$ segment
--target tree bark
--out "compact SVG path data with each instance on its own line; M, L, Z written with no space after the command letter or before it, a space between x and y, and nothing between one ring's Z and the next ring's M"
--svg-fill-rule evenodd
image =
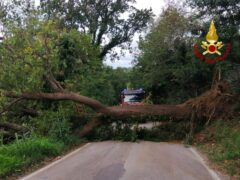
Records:
M24 108L22 111L21 117L22 116L28 116L35 117L39 116L40 113L36 110L31 108Z
M20 95L10 92L6 93L5 92L5 96L13 98L22 98L28 100L56 100L54 101L68 100L88 106L98 113L101 113L107 115L118 117L125 117L133 115L163 115L172 116L177 119L180 119L185 117L189 115L190 111L191 112L189 108L188 108L183 105L154 105L132 106L122 106L108 107L104 105L98 101L72 92L47 93L24 93Z
M0 114L1 115L6 112L11 108L13 107L11 106L13 106L17 103L22 100L22 98L18 98L14 100L10 103L10 104L1 111Z
M1 122L3 123L0 123L0 128L2 128L8 130L12 130L20 132L26 132L29 130L25 127L21 126L17 124L5 122Z

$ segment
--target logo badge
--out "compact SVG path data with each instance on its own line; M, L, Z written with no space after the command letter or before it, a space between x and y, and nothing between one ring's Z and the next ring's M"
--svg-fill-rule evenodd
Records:
M221 55L220 49L223 47L223 43L222 42L218 42L218 37L215 26L213 21L212 21L210 26L209 31L206 37L206 41L202 41L202 43L201 47L206 50L205 52L204 50L203 55L210 54L216 54Z
M217 62L220 61L226 60L226 59L229 54L231 50L231 44L226 44L225 50L223 53L221 52L223 48L225 45L220 41L218 41L219 38L217 32L214 22L215 21L212 21L208 32L206 36L206 41L202 41L201 48L202 46L203 53L199 52L198 46L196 43L194 46L194 52L196 56L197 57L201 60L203 60L207 63L211 63L212 64ZM216 56L218 57L214 57L214 55Z

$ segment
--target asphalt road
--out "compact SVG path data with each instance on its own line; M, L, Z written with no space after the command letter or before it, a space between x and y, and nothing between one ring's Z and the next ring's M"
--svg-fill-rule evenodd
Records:
M195 150L191 148L185 148L183 145L177 144L146 142L135 143L106 141L108 142L104 142L90 143L57 161L21 179L24 180L216 180L221 179L216 173L207 167L203 160Z

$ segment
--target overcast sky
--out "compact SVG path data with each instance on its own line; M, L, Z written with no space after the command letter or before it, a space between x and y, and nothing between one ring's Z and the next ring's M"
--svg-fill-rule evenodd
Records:
M153 12L156 16L157 17L161 12L161 11L165 4L165 0L136 0L136 7L140 9L145 8L152 8ZM110 61L110 59L107 59L105 63L106 64L115 68L120 67L132 67L132 60L134 59L134 55L127 52L126 52L125 56L121 56L120 59L113 62ZM137 42L138 38L137 35L134 39L133 46L135 47L137 46Z
M140 9L147 8L152 8L153 12L156 16L157 17L161 12L161 11L165 4L165 0L136 0L136 4L135 6ZM132 65L131 63L134 58L134 55L127 52L126 51L126 55L120 57L120 60L116 60L115 62L111 62L109 58L108 57L105 63L106 64L115 68L118 67L131 67ZM134 47L137 47L137 42L138 38L137 35L134 39L134 42L132 43ZM40 0L35 0L37 6L38 5Z

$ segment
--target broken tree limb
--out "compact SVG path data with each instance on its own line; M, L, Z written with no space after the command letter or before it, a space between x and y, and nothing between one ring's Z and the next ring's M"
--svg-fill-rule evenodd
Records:
M26 108L22 109L22 116L26 116L27 115L28 116L35 117L39 116L40 112L37 111L37 110L30 108Z
M153 115L166 116L173 117L176 119L181 119L189 116L190 111L187 107L179 105L172 105L163 104L159 105L149 105L133 106L135 105L127 106L119 106L111 107L107 108L110 109L113 114L108 114L110 115L114 115L121 117L125 117L133 115L135 116L138 115Z
M1 136L5 137L9 137L13 136L13 134L7 131L3 130L0 129L0 138Z
M13 106L17 103L21 101L23 98L18 98L14 100L10 103L10 104L1 111L0 114L1 115L5 112L12 108L12 106Z
M26 132L29 130L27 128L14 123L2 122L0 124L0 128L2 128L6 130L12 130L20 132Z
M54 92L63 92L67 91L61 86L63 85L59 84L61 83L57 81L52 74L52 73L51 71L48 75L44 75L44 77L47 82L51 88Z
M79 137L83 137L84 136L94 129L94 128L100 124L100 118L102 115L103 114L99 113L95 116L85 125L83 127L80 131L74 132L77 134L78 134Z
M132 106L122 106L108 107L104 105L98 101L91 98L80 95L76 93L70 92L48 93L24 93L20 95L10 92L6 92L8 93L4 93L5 96L13 98L22 98L28 100L53 100L57 101L64 100L69 100L78 103L86 105L90 107L98 113L101 113L107 115L118 117L125 117L133 115L161 115L172 116L177 119L183 118L187 116L189 116L190 110L184 106L178 105L154 105Z

